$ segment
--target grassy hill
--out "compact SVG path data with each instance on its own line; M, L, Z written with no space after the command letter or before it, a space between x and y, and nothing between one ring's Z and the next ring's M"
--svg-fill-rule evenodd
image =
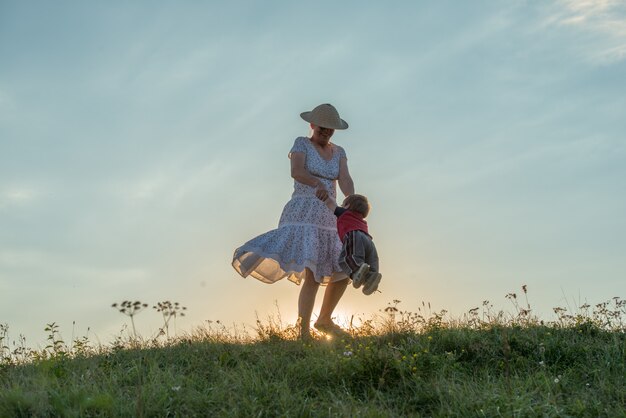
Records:
M297 341L295 329L273 321L257 324L256 335L250 336L213 323L186 336L164 340L118 340L108 346L93 346L84 339L73 343L71 348L54 339L55 329L49 326L51 345L39 352L9 352L5 345L0 362L0 416L135 416L158 417L229 416L460 416L600 416L613 417L626 416L626 341L624 322L624 301L616 299L574 316L561 309L558 320L547 324L531 316L529 310L517 309L515 315L493 314L486 308L471 310L462 320L445 320L445 312L427 315L404 312L391 305L382 319L369 321L349 331L354 337L332 341L319 334L314 341Z

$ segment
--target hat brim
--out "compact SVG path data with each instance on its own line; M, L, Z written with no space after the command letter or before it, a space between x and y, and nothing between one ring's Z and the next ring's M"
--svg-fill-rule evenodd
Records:
M315 120L314 116L312 111L307 111L300 114L301 118L307 122L311 123L324 128L339 130L344 130L348 128L348 123L344 120L340 118L340 123L339 125L332 123Z

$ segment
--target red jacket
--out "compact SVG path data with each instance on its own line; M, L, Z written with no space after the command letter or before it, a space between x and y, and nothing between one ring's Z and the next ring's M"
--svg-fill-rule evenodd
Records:
M358 230L362 231L369 235L368 230L367 222L364 220L362 215L358 213L338 206L335 210L335 214L337 217L337 229L339 237L343 243L345 234L351 231Z

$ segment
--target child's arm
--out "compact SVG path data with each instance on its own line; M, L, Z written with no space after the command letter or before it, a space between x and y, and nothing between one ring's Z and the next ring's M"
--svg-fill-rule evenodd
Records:
M322 194L320 190L316 192L316 197L324 202L327 207L332 211L334 212L334 211L337 207L338 206L335 199L329 196L328 196L324 199Z
M327 207L332 211L334 212L335 210L338 206L336 202L336 200L329 196L328 196L324 202Z

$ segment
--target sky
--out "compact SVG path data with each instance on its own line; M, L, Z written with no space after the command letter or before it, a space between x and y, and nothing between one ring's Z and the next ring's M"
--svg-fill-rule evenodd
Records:
M22 334L31 346L45 343L45 324L57 323L65 340L86 335L105 344L130 322L110 305L128 299L153 304L167 300L187 306L187 316L176 321L179 333L219 320L224 324L253 327L256 319L280 316L285 323L295 323L299 287L286 280L270 285L239 276L230 265L235 247L275 227L293 188L287 154L296 137L310 134L299 114L321 103L333 103L351 128L334 134L333 141L345 148L357 192L368 196L373 207L367 220L381 259L381 292L368 297L349 287L336 312L339 323L378 314L397 299L402 310L417 312L423 301L455 318L488 300L498 309L515 312L506 295L526 285L532 311L546 320L554 319L552 307L576 308L626 295L626 5L618 0L381 2L217 1L148 2L0 1L0 324L9 324L11 340ZM153 336L162 319L149 308L135 318L140 334Z

